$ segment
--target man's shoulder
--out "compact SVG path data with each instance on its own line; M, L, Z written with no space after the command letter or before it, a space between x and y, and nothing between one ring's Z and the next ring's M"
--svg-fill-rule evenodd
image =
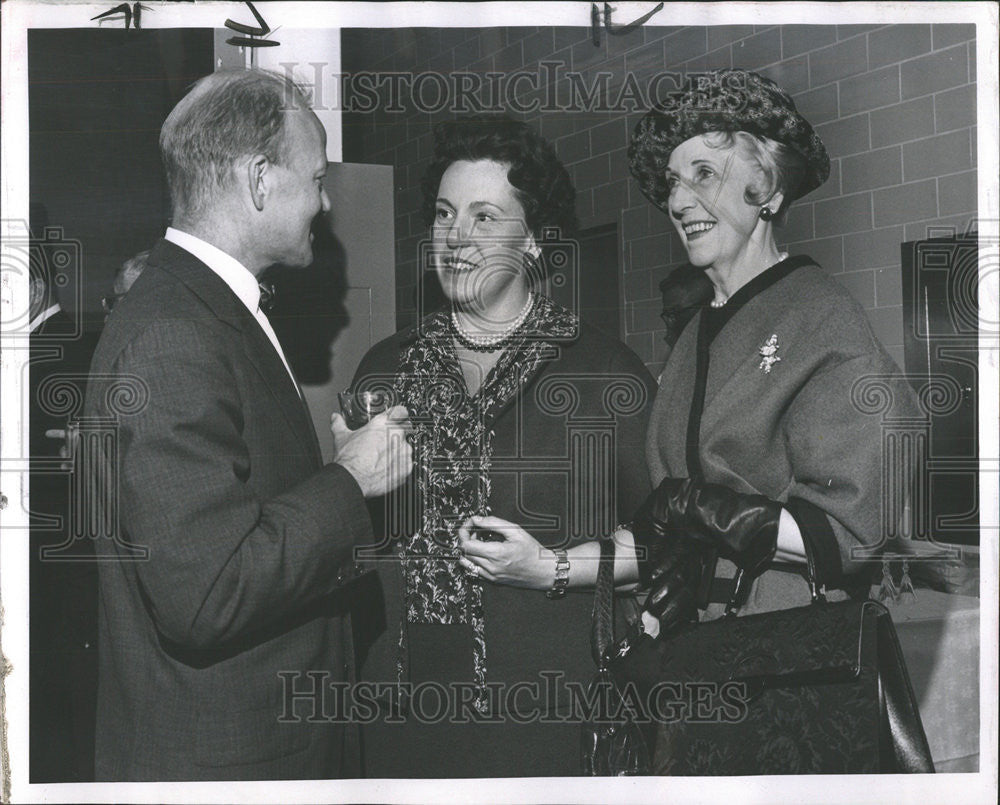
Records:
M245 319L245 309L237 297L222 279L206 265L187 251L166 240L161 240L151 250L146 267L116 307L108 322L108 328L144 326L165 323L181 323L211 325L221 322L233 326Z
M152 327L158 327L172 324L194 323L207 318L206 306L191 289L175 277L156 266L150 266L145 270L108 318L104 333L113 334L119 333L133 337Z
M95 370L114 365L125 352L158 352L161 360L180 360L180 354L190 350L215 349L227 341L227 334L233 332L234 319L226 320L192 287L160 265L152 264L146 268L108 318L101 336L94 359Z

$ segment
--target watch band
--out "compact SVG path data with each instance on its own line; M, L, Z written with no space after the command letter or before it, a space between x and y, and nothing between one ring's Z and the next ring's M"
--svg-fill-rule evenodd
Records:
M556 561L554 581L550 590L546 591L546 597L550 599L559 599L565 596L568 584L570 566L567 551L563 549L555 549L554 552Z

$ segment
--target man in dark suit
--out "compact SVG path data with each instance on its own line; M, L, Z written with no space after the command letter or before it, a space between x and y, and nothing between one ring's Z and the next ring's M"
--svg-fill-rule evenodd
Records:
M90 421L116 421L117 436L98 462L96 497L118 507L101 521L119 525L96 543L100 556L100 657L96 773L97 780L175 780L323 778L354 774L350 733L315 702L297 702L291 694L349 678L351 655L341 593L354 546L372 536L364 497L384 494L402 482L412 469L405 408L393 408L353 433L334 415L337 462L322 467L319 445L294 377L260 305L257 278L269 265L304 266L311 262L310 222L330 206L321 181L326 169L325 132L299 92L286 78L259 71L223 71L202 79L168 116L159 138L173 203L173 225L151 251L145 270L111 312L94 359L86 409Z

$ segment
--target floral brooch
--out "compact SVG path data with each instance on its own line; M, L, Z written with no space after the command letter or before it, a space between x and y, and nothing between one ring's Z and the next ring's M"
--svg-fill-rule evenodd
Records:
M776 334L772 334L763 346L760 347L759 353L762 357L760 362L759 367L765 374L769 374L774 364L781 361L781 357L776 354L780 346L778 343Z

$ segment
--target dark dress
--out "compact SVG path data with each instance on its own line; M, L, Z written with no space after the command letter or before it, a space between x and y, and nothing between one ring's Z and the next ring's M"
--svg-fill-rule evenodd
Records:
M724 485L742 493L761 494L783 503L793 516L832 600L846 597L845 588L866 595L878 545L895 534L907 504L904 468L891 451L894 424L919 420L915 395L875 336L863 310L843 287L807 257L793 257L776 264L744 286L720 309L704 309L685 328L663 371L647 438L647 454L653 485L668 477L693 477ZM809 590L799 566L774 566L757 580L743 614L808 604ZM719 561L717 577L732 577L736 569L729 561ZM710 606L706 617L721 615L721 603Z
M405 622L405 649L399 642L406 588L397 547L420 527L419 507L399 505L398 498L372 502L376 533L393 535L385 521L402 519L402 539L383 546L379 595L359 604L356 640L365 658L359 675L364 681L411 682L414 695L409 717L390 724L378 718L363 729L365 768L368 777L468 777L578 775L579 721L572 718L570 684L586 685L595 669L588 647L593 591L571 591L561 600L550 600L540 591L463 580L464 571L452 561L442 587L453 581L460 584L481 584L485 679L491 694L482 712L472 704L482 678L476 671L477 630L468 623ZM517 522L544 545L571 544L609 534L617 522L627 519L650 491L642 445L654 388L649 372L626 346L583 324L572 336L545 339L550 346L540 361L520 378L515 395L498 409L487 410L484 428L492 442L487 508L494 515ZM356 374L355 389L367 378L393 378L400 370L401 356L417 339L417 329L403 330L372 348ZM451 683L449 712L443 714L437 686ZM422 337L446 320L433 313L421 326ZM384 621L376 624L372 614L384 607ZM452 349L453 369L460 371ZM448 428L443 416L437 428Z

